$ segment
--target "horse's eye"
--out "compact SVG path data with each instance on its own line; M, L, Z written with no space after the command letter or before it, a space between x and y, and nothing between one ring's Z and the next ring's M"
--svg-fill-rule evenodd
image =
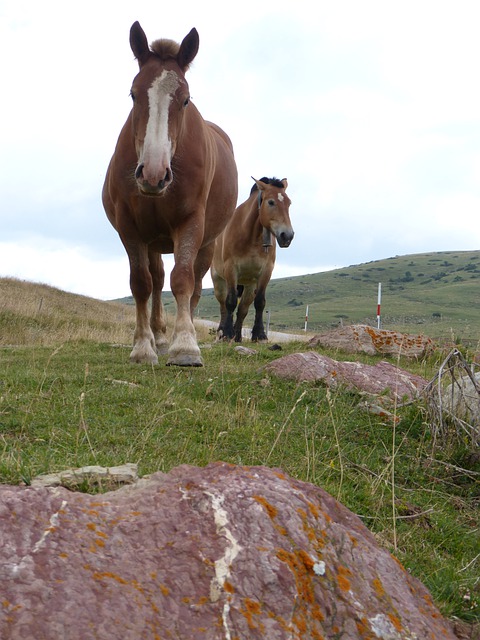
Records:
M132 101L135 101L135 96L132 90L130 92L130 96L132 99Z
M188 106L190 99L188 98L186 98L183 103L183 106L184 108Z
M267 201L269 205L270 206L272 207L275 206L275 201L272 199L270 199Z

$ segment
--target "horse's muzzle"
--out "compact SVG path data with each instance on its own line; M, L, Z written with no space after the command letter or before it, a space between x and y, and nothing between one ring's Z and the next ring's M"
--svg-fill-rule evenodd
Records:
M137 167L135 173L136 182L141 193L148 196L158 196L162 195L173 180L173 175L171 169L167 166L164 177L160 180L146 175L144 164L140 163Z
M282 248L286 248L289 247L293 239L294 235L293 229L292 231L283 231L276 236L277 241L278 245Z

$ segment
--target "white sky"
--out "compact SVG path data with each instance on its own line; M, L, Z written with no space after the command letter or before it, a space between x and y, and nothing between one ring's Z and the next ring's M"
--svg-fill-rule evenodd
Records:
M334 0L262 3L188 0L176 4L147 0L140 3L106 0L71 2L51 0L0 0L0 53L3 86L0 125L0 276L13 276L104 299L129 295L127 260L119 238L106 219L100 199L104 175L118 135L130 109L129 89L138 68L129 46L129 27L138 18L150 41L163 36L181 41L194 25L200 33L200 50L187 76L192 97L203 116L224 128L233 141L238 166L240 202L248 196L253 176L288 177L295 239L289 249L278 250L274 278L315 272L409 253L480 249L480 88L478 83L480 4L477 0Z

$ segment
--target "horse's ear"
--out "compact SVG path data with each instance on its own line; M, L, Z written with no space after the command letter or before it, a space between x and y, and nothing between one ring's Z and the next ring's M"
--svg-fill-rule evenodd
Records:
M199 35L196 29L193 28L182 41L177 57L177 62L182 71L186 71L197 54L199 47Z
M288 182L286 178L283 178L282 181L281 181L284 187L284 189L287 189L288 185Z
M130 30L130 45L135 57L138 61L140 68L146 61L150 54L150 50L146 36L138 21L136 21L132 26Z
M259 180L258 180L252 176L251 176L254 181L256 184L259 190L264 190L265 186L266 186L265 183Z

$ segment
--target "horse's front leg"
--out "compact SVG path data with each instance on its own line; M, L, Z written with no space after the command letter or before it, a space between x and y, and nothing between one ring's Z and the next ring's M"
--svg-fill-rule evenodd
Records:
M171 273L171 289L176 301L177 309L172 342L168 351L168 358L167 365L190 366L203 366L203 362L197 342L195 330L193 323L191 309L191 302L195 289L195 283L194 262L199 251L202 238L198 232L188 231L174 239L175 248L174 253L175 265ZM194 230L199 228L194 226Z
M252 330L252 341L267 341L267 335L265 331L263 319L263 314L266 302L266 289L272 275L274 264L274 260L270 260L265 266L261 273L257 283L257 287L254 300L255 314L254 324Z
M166 335L166 318L161 296L163 290L165 275L163 261L160 253L149 250L149 268L153 285L151 307L150 326L152 330L157 353L163 355L167 353L168 349L168 341Z
M248 313L251 304L254 299L255 293L255 287L251 285L245 285L238 305L237 315L234 327L234 337L236 342L242 342L242 335L243 323Z
M253 325L251 338L253 342L262 341L266 341L267 337L264 326L263 318L263 314L266 302L265 295L265 289L258 289L254 298L255 316L254 325Z
M130 287L135 300L136 310L136 326L134 334L134 344L133 349L130 355L130 361L137 363L148 363L157 364L158 360L156 351L154 334L149 322L148 303L153 288L151 275L148 262L148 251L146 245L141 245L127 248L130 264Z

